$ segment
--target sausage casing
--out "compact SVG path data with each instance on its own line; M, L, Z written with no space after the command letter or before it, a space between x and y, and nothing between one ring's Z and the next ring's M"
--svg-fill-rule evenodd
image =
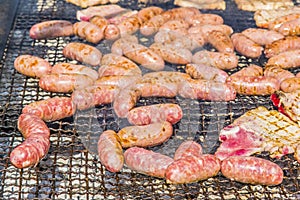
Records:
M241 54L247 57L253 58L257 58L260 57L263 51L263 47L256 43L252 40L241 33L235 33L231 35L231 39L235 49L237 51Z
M234 46L232 41L229 36L220 31L215 30L210 32L207 38L207 42L211 44L213 47L217 49L217 51L225 53L234 53Z
M270 44L266 45L265 48L264 53L267 58L274 56L283 52L300 49L300 37L294 36L287 36L287 37L275 41Z
M174 160L176 160L189 156L195 156L197 157L202 156L202 146L198 143L194 141L190 140L189 140L182 142L176 150L174 156Z
M79 21L81 22L76 22L73 26L73 28L74 34L87 41L95 44L99 43L104 37L104 30L100 28L96 25L92 23L84 21Z
M280 53L269 58L266 64L266 66L271 65L271 66L274 65L278 66L284 69L295 68L299 66L300 66L300 49L296 49L298 50L293 50Z
M260 45L263 45L270 44L275 41L279 39L285 38L284 37L284 35L273 30L264 29L260 28L248 28L241 32L241 33L245 35L245 36L249 38L256 43Z
M280 84L283 80L284 80L288 78L292 78L296 76L293 73L278 66L271 66L273 65L269 66L267 65L265 68L264 72L264 76L269 77L273 77L277 79Z

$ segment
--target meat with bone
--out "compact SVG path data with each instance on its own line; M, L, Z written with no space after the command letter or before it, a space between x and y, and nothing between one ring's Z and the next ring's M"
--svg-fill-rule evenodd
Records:
M31 114L35 115L42 119L43 120L48 122L51 121L59 120L64 118L72 116L75 113L76 109L75 105L73 103L71 98L67 97L55 97L44 100L40 100L40 101L33 102L27 105L22 109L22 113Z
M50 21L45 21L38 23L34 25L30 28L29 33L30 37L34 39L49 39L59 37L71 36L74 34L73 29L73 25L70 21L64 20L48 20Z
M270 44L266 45L265 48L264 53L267 58L269 58L284 52L289 51L300 49L300 37L294 36L287 36L287 37L275 41Z
M176 160L187 157L188 156L194 156L198 157L202 156L202 146L198 143L194 141L190 140L185 140L187 141L182 142L176 150L174 156L174 160Z
M221 161L231 156L248 156L265 151L269 152L271 157L279 158L287 154L294 153L295 150L300 141L300 127L294 122L286 116L276 110L269 110L264 107L260 106L248 111L238 118L231 124L225 127L220 131L219 140L222 142L215 154Z
M20 73L26 76L33 77L38 77L38 78L46 74L50 74L52 70L52 66L51 65L48 61L36 56L30 55L21 55L17 57L14 62L14 68Z
M263 45L270 44L275 41L279 39L285 38L284 37L284 35L273 30L264 29L260 28L248 28L241 32L243 34L250 39L256 43L260 45Z
M257 58L260 57L263 51L263 47L256 43L252 40L241 33L235 33L231 35L231 39L234 47L236 51L243 55L247 57L253 58Z
M181 120L183 114L180 106L176 104L166 103L164 104L156 104L145 106L141 106L134 108L130 110L127 116L129 123L136 125L145 125L153 123L161 122L166 121L171 122L169 123L174 124Z
M296 49L296 50L285 51L273 56L274 57L269 58L266 64L266 66L271 65L279 66L279 67L284 69L295 68L299 66L300 66L300 49Z
M127 149L124 153L125 163L130 169L143 174L156 177L163 178L165 177L165 173L166 169L173 161L174 160L170 157L153 151L138 147L132 147Z
M21 114L18 119L18 128L22 134L25 138L25 141L20 144L16 147L13 150L10 154L10 160L13 165L18 168L24 168L34 166L36 166L39 162L47 153L50 147L50 141L49 139L50 135L50 131L45 122L36 115L28 114Z
M221 166L221 171L224 176L232 180L244 183L254 184L267 185L277 185L282 183L284 174L280 166L268 160L262 158L247 156L232 156L222 161Z
M111 172L119 172L123 167L124 163L124 159L123 150L121 144L120 144L118 136L115 131L111 130L107 130L102 133L101 134L97 143L97 148L99 160L100 160L101 164L105 166L105 168Z

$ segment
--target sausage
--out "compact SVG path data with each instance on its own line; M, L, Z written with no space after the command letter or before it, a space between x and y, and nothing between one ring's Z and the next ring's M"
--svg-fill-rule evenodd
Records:
M296 77L295 76L295 75L289 71L282 68L278 66L272 66L268 65L270 66L266 66L264 72L264 76L268 77L272 77L276 78L279 82L280 83L284 80L288 78Z
M155 104L146 106L142 106L134 108L130 110L127 116L128 122L134 125L145 125L153 123L161 122L166 121L172 123L170 124L175 124L180 121L183 115L181 107L176 104L167 103L163 104Z
M284 69L295 68L299 66L300 66L300 49L296 49L298 50L294 50L283 52L273 56L274 57L269 58L266 64L267 65L275 65L280 67Z
M243 55L247 57L253 58L257 58L260 57L263 51L263 47L256 43L252 40L241 33L235 33L231 35L231 39L233 44L236 51Z
M160 14L153 16L151 19L143 23L140 27L140 33L145 36L149 36L155 34L164 23L169 20L168 17L165 16L161 14Z
M26 76L33 77L38 77L38 78L46 74L50 74L52 70L52 67L50 63L42 58L31 55L21 55L17 57L14 62L14 68L20 73Z
M300 35L300 18L295 19L290 21L288 21L284 23L279 27L278 32L284 35L285 36L293 36Z
M279 39L285 38L284 37L284 35L273 30L264 29L260 28L248 28L241 32L243 34L250 39L256 43L260 45L263 45L270 44L275 41Z
M119 28L116 25L112 24L108 24L105 29L104 32L104 38L108 40L115 40L119 38L120 38L120 34L121 36Z
M124 159L123 150L121 144L120 144L118 136L115 131L111 130L107 130L100 134L100 136L97 145L98 156L101 163L105 168L111 172L119 172L123 167L124 163Z
M112 103L119 91L119 87L111 85L99 85L101 86L95 85L93 85L88 87L77 90L73 92L71 97L73 102L78 110L83 110L91 108L95 106Z
M111 53L115 54L120 55L120 56L124 54L123 50L123 46L128 44L129 43L138 43L138 38L136 36L132 35L127 35L123 37L118 39L119 40L114 41L114 42L111 47Z
M141 76L131 75L113 75L111 76L105 76L101 77L94 82L94 85L100 86L101 85L107 85L116 86L120 88L125 88L129 86L131 86L137 82L141 79Z
M190 79L190 80L182 82L179 86L178 90L178 94L183 97L185 98L198 99L214 101L229 101L234 100L236 96L236 92L234 88L231 85L224 83L209 80L199 79Z
M118 27L120 31L120 35L121 37L125 35L132 34L138 31L142 22L141 23L140 17L139 19L137 15L138 14L134 15L125 19L118 24L117 27Z
M71 42L64 47L63 51L63 55L68 58L71 59L77 60L77 61L85 63L90 65L95 66L99 65L102 57L102 53L96 48L92 46L82 43L75 42Z
M148 69L155 71L159 71L164 69L165 65L165 63L162 57L160 56L151 49L141 44L135 43L128 43L122 47L123 52L126 57Z
M280 84L280 89L284 92L292 92L297 90L300 89L300 77L290 77L292 78L287 78L283 80Z
M131 147L124 152L125 163L130 169L143 174L156 177L163 178L165 177L165 173L166 169L173 161L174 160L170 157L153 151L138 147Z
M33 102L27 105L22 109L22 113L32 114L37 116L43 120L48 122L53 121L59 120L64 118L72 116L75 113L76 109L75 105L73 103L71 98L67 97L54 97L45 100L41 100L39 101Z
M208 154L205 154L201 156L187 156L180 159L176 160L167 167L165 176L166 180L168 183L177 184L189 183L196 182L201 180L205 180L212 177L217 175L220 170L220 161L216 156Z
M225 53L234 53L234 47L233 43L228 35L227 35L220 31L215 30L210 32L207 38L207 42L211 44L217 51Z
M149 48L155 53L161 57L164 61L174 64L186 64L191 62L193 56L190 50L185 48L178 48L172 44L153 43Z
M142 73L140 68L139 67L139 66L129 59L123 56L122 56L115 54L105 54L102 58L101 62L101 66L98 70L99 77L117 75L124 75L128 76L132 75L137 76L141 76Z
M200 14L196 14L191 16L187 18L185 18L186 20L190 25L190 26L207 25L207 24L212 25L220 25L224 23L224 21L222 17L220 15L208 13L202 13Z
M120 24L120 23L128 18L133 17L131 16L137 15L138 11L136 10L127 9L123 12L121 12L116 15L114 15L107 17L108 19L109 24L113 24L116 25Z
M21 114L18 119L18 127L22 134L27 139L23 142L13 149L13 150L10 154L10 160L13 165L18 168L24 168L33 166L37 165L42 158L46 155L50 147L50 141L49 139L50 135L50 131L44 121L37 116L29 114Z
M97 78L98 80L98 72L95 70L89 67L83 65L79 65L68 63L59 63L55 65L54 65L51 73L57 74L66 73L73 74L71 73L78 74L83 74L88 76L95 81Z
M192 58L192 63L208 65L209 66L217 68L224 70L227 70L232 69L237 67L238 63L238 58L234 53L220 52L214 52L206 50L202 50L195 53L194 54Z
M187 64L185 68L185 72L191 76L192 78L199 79L213 80L213 81L225 83L228 76L227 72L217 68L208 66L204 64ZM210 73L207 73L208 72Z
M247 76L262 76L264 72L263 73L263 68L260 66L253 64L249 64L248 66L244 67L240 70L232 74L231 77L236 76L242 76L240 77Z
M300 13L289 13L291 14L284 15L276 18L268 23L268 28L271 30L278 31L282 24L284 24L286 22L296 19L300 18Z
M58 37L71 36L74 34L73 31L73 24L70 22L66 20L48 20L50 21L46 21L38 23L32 26L29 31L29 36L33 39L49 39Z
M187 19L195 15L199 15L201 13L198 8L192 7L177 7L179 8L174 8L167 10L160 15L163 15L167 20L178 19Z
M123 148L134 147L132 146L147 147L151 147L159 145L166 141L171 137L173 133L173 129L172 124L166 121L162 122L152 123L151 124L138 126L127 126L123 128L117 133L120 139L120 142Z
M283 52L300 49L300 37L294 36L287 36L287 37L275 41L270 44L266 45L265 48L264 53L267 58L274 56Z
M246 156L232 156L222 161L221 166L221 171L224 176L232 180L244 183L252 184L269 185L277 185L283 182L283 170L276 164L268 160L256 157Z
M143 23L150 20L150 19L156 15L161 14L164 10L162 8L155 6L148 6L150 7L146 7L140 10L137 15L141 19L142 23Z
M82 22L76 22L73 26L73 28L74 34L87 41L95 44L99 43L104 37L104 30L96 25L92 23L84 21L80 21Z
M93 84L94 81L89 76L81 74L68 74L64 73L66 74L48 74L41 77L39 81L39 87L44 90L46 91L55 92L65 93L69 93L75 90L76 89L84 88L88 86Z
M198 157L202 156L203 151L202 150L202 146L198 143L194 141L190 140L189 140L182 142L176 150L174 156L174 160L180 160L178 159L184 158L189 156L193 156Z
M227 83L231 85L235 88L236 92L243 95L270 95L276 91L280 90L280 85L277 79L273 77L257 76L231 76L227 79Z
M233 31L232 27L229 26L224 24L212 25L214 24L202 24L204 25L199 25L193 26L188 29L188 33L191 34L201 34L206 39L209 35L211 31L220 31L229 36L233 33Z
M102 33L104 33L104 31L109 23L105 17L97 15L98 16L94 16L88 21L91 23L95 25L99 28L100 28Z
M188 27L189 29L189 24L183 19L174 19L172 20L167 21L158 29L161 30L167 30L172 31L170 30L177 32L177 31L179 32L183 32L181 31L185 32L185 31L187 32Z

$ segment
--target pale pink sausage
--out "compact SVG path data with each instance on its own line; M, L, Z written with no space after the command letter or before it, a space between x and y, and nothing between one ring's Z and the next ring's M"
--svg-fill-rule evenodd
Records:
M260 28L248 28L241 32L241 33L245 35L247 37L252 40L256 43L260 45L263 45L270 44L275 41L279 39L285 38L284 37L284 35L273 30L264 29Z
M266 66L264 72L264 76L269 77L273 77L277 79L280 84L283 80L284 80L288 78L291 78L296 76L293 73L278 66L274 66L270 65L271 66Z
M224 24L212 25L214 24L205 24L201 25L193 26L188 29L188 33L191 34L200 34L204 36L204 38L206 38L208 37L210 32L213 31L220 31L229 36L233 33L233 31L232 27L229 26Z
M231 39L233 44L236 51L243 55L247 57L253 58L257 58L260 57L263 51L263 47L256 43L252 40L241 33L235 33L231 35Z
M168 18L162 15L163 14L160 14L153 16L151 19L143 23L140 28L140 33L145 36L149 36L155 34L163 24L167 21L168 21Z
M187 18L185 18L188 23L192 26L205 25L209 24L210 25L220 25L224 23L224 21L222 17L220 15L208 13L201 13L203 14L199 14L193 15Z
M140 18L136 15L134 15L127 18L120 22L117 26L120 31L120 35L121 37L125 35L132 34L138 31L142 22L141 22Z
M300 66L300 49L295 49L297 50L286 51L273 56L274 57L269 58L266 64L267 65L275 65L280 67L284 69L295 68L299 66Z
M244 67L238 71L232 74L231 77L234 76L262 76L263 74L263 68L260 66L253 64L249 64L248 66Z
M296 19L300 18L300 13L292 13L290 14L281 16L276 18L270 22L268 24L268 28L272 30L278 31L278 30L282 24L284 24L286 22Z
M194 141L190 140L188 140L183 142L182 142L176 150L174 156L174 160L176 160L187 157L188 156L193 156L198 157L202 156L202 146L198 143Z
M179 31L177 32L181 32L185 30L186 30L186 33L189 26L189 25L185 20L181 19L175 19L167 21L158 29L161 30L166 30L171 31L171 30L176 32Z
M287 37L275 41L270 44L266 45L265 48L264 52L266 57L269 58L283 52L300 49L300 37L294 36L287 36Z
M80 21L82 22L76 22L73 26L73 28L74 34L87 41L92 43L97 44L104 38L104 30L100 28L96 25L90 22Z
M126 36L125 36L121 38L120 38L115 41L114 42L111 47L111 53L116 54L122 56L124 53L123 49L125 45L127 45L129 43L138 43L138 38L136 36L132 35L128 35Z
M283 80L280 84L280 89L285 92L292 92L300 89L300 77L290 77L292 78L287 78Z
M121 88L125 88L129 86L132 86L141 79L141 76L137 75L113 75L111 76L105 76L101 77L94 82L94 85L100 86L103 85L117 86L118 87L121 89Z
M214 30L215 31L211 31L207 37L207 42L211 44L217 51L225 53L234 53L234 45L232 41L229 36L220 31Z
M53 66L52 71L51 73L58 74L68 73L73 74L71 73L77 74L81 74L86 75L95 80L98 78L98 72L95 70L89 67L83 65L79 65L68 63L58 63Z

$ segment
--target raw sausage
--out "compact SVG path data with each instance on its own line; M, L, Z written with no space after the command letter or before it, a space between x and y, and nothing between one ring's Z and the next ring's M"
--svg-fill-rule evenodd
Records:
M264 52L266 57L269 58L283 52L300 49L300 37L294 36L287 36L287 37L275 41L270 44L266 45L265 48Z
M17 57L14 62L14 68L20 73L26 76L33 77L38 77L38 78L46 74L47 74L51 73L52 69L52 68L51 64L47 61L39 57L34 56L30 55L21 55Z
M269 58L266 64L266 66L271 65L271 66L274 65L278 66L284 69L295 68L299 66L300 66L300 49L296 49L298 50L294 50L283 52L273 56L274 57Z
M257 58L260 57L263 51L263 47L256 43L252 40L241 33L235 33L231 35L231 39L235 49L237 51L241 54L247 57L253 58Z
M63 51L63 55L68 58L71 59L77 60L77 61L85 63L90 65L95 66L99 65L102 57L102 53L96 48L92 46L82 43L75 42L71 42L64 47Z
M182 142L178 148L176 150L174 156L174 160L176 160L187 157L188 156L193 156L198 157L202 156L202 146L198 143L194 141L190 140L189 140Z
M224 53L234 53L234 45L229 36L220 31L215 30L210 32L207 38L207 42L211 44L217 51Z
M59 63L55 65L54 65L51 73L58 74L68 73L70 74L74 73L75 74L81 74L89 76L89 77L95 81L97 78L98 80L98 72L95 70L89 67L83 65L79 65L68 63Z
M75 105L73 103L71 98L67 97L55 97L44 100L40 100L40 101L33 102L27 105L22 109L22 113L32 114L37 116L43 120L48 122L50 121L54 121L62 119L68 117L72 116L75 113L76 109Z
M277 185L283 182L283 170L276 164L268 160L256 157L244 156L232 156L222 161L221 167L221 171L224 176L232 180L244 183L254 184L267 185Z
M105 168L111 172L119 172L123 167L124 163L124 159L123 150L121 144L120 144L118 136L115 131L111 130L107 130L100 134L100 136L97 144L98 156L101 163L101 164L105 166Z
M118 133L122 147L125 148L136 146L143 147L151 147L159 145L166 141L171 137L173 133L173 129L172 124L166 121L162 122L159 122L146 125L136 126L127 126L121 129Z
M132 170L136 171L136 172L151 176L162 178L164 178L166 169L173 161L174 160L170 157L153 151L138 147L131 147L124 152L124 156L126 165Z
M205 180L212 177L217 175L220 170L220 161L216 156L208 154L205 154L201 156L187 156L180 159L176 160L167 167L165 177L168 183L177 184L190 183L202 180Z
M171 122L169 123L174 124L181 120L183 114L180 106L176 104L166 103L164 104L156 104L145 106L136 107L129 111L127 118L129 122L130 123L134 125L145 125L153 123L161 122L166 121Z
M264 29L260 28L248 28L241 32L243 34L250 39L256 43L260 45L263 45L270 44L275 41L279 39L285 38L284 37L284 35L273 30Z
M48 20L50 21L46 21L38 23L32 26L29 31L29 34L32 39L49 39L58 37L71 36L74 34L73 29L73 24L70 22L66 20Z
M96 25L92 23L84 21L80 21L82 22L76 22L73 26L73 28L74 34L87 41L92 43L97 44L104 38L104 30Z

